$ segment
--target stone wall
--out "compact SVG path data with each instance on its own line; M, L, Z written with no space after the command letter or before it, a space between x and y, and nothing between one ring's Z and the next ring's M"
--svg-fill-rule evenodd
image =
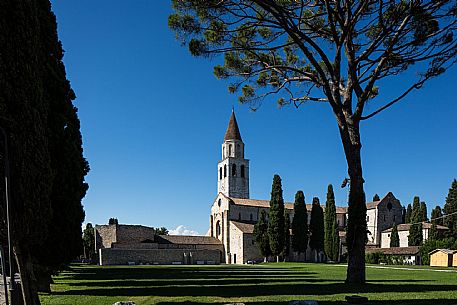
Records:
M253 234L244 234L243 237L244 248L243 255L243 263L247 263L249 261L260 261L264 260L257 245L255 244Z
M117 239L116 238L116 234L117 226L115 225L96 225L94 231L95 229L95 242L96 252L98 252L98 249L105 248L111 248L113 243L116 243Z
M146 227L141 225L118 225L117 230L117 243L140 243L146 240L154 241L154 229L150 227Z
M192 250L170 249L136 249L106 248L104 249L99 249L99 257L101 265L125 265L134 263L135 264L172 264L176 263L185 264L209 263L216 264L220 264L222 255L221 251L215 250Z

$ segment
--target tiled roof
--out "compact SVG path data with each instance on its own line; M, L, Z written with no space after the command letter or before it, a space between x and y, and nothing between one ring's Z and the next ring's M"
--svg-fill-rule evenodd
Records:
M379 252L390 255L414 255L418 253L419 251L419 246L411 246L409 247L402 247L382 248L368 248L364 251L367 253L372 253Z
M436 249L432 251L428 254L432 254L438 252L442 252L446 254L451 255L455 253L457 253L457 250L443 249Z
M158 235L160 236L156 236L156 242L160 244L188 244L211 245L217 245L222 243L216 238L207 236L193 236L171 235Z
M235 221L232 220L231 223L240 230L244 233L252 234L254 230L254 224L252 223L246 223Z
M397 231L409 231L411 226L411 224L401 224L397 225ZM432 224L430 223L423 222L422 225L423 229L430 229L432 226ZM437 230L449 230L449 228L444 226L438 225L437 226ZM391 232L392 230L392 228L390 228L383 231L381 232Z
M227 129L224 137L224 141L229 140L238 140L242 141L240 133L236 119L234 111L232 109L232 112Z
M270 207L270 201L268 200L246 199L227 197L232 202L237 205L250 206L268 208ZM347 210L347 208L343 207L336 207L336 210L337 214L345 214ZM294 208L294 204L289 202L285 202L285 208L289 210L293 210ZM306 204L307 210L311 212L312 206L312 204ZM325 205L321 205L321 206L325 211Z
M375 201L367 203L366 204L366 208L369 209L373 209L377 207L381 201L382 200L377 200L379 201Z

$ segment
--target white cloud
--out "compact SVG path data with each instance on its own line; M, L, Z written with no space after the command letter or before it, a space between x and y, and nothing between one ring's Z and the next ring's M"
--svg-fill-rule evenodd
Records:
M196 236L200 235L198 232L193 230L189 229L183 225L180 225L175 228L176 229L171 229L169 232L170 235L183 235L192 236Z

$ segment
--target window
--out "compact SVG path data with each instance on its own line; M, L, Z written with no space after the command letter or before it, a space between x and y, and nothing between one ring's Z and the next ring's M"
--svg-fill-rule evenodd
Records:
M238 220L241 220L241 213L239 213L238 218Z
M393 216L393 220L395 223L396 217L396 215Z
M241 165L240 170L240 174L243 179L245 176L245 166L243 165Z
M388 237L391 237L391 234L388 234Z
M369 216L366 217L366 221L368 224L369 220Z
M232 154L232 146L233 145L229 144L229 156L233 155Z
M226 157L225 152L225 147L223 147L223 158L225 158Z
M386 215L384 215L383 218L384 221L386 221Z
M227 172L226 165L224 165L224 177L228 176L227 175Z
M251 243L253 245L255 245L255 240L252 240Z
M221 204L221 199L219 199L218 201L218 205L220 208Z
M220 167L219 172L219 176L221 180L222 178L222 167Z
M251 212L250 217L250 221L253 221L253 214Z
M232 166L232 176L236 176L236 166L234 163Z
M221 228L220 221L217 221L216 226L216 237L220 237L219 236L221 233Z

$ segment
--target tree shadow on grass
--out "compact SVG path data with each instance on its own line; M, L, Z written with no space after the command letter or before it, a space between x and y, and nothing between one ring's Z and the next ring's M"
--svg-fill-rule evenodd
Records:
M107 287L102 287L80 290L56 291L51 294L56 295L122 296L150 296L173 297L183 296L196 297L245 297L286 295L325 295L344 294L375 293L397 293L442 292L457 290L457 285L430 285L406 284L402 285L398 284L372 284L358 285L339 283L284 283L277 285L274 282L268 285L247 284L229 285L213 285L209 281L206 286L193 285L179 286L145 287L119 287L115 288Z
M428 305L433 304L448 305L452 305L456 304L456 300L444 299L408 299L404 300L394 300L378 301L380 300L373 301L369 301L369 305ZM229 303L213 303L191 302L160 302L156 305L210 305L221 305ZM285 305L288 304L288 301L280 302L270 302L243 302L243 304L248 305L272 305L281 304ZM321 305L347 305L347 302L343 301L319 301L318 304Z

